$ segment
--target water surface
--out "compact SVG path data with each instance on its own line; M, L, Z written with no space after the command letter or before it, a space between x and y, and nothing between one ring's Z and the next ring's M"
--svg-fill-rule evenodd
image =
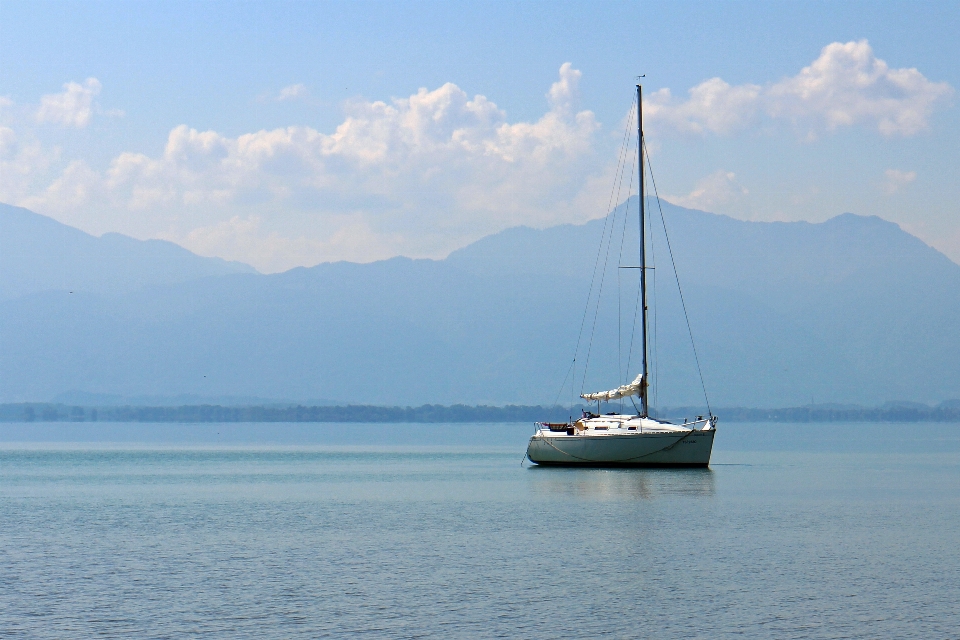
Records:
M694 638L957 638L960 592L960 424L721 425L711 470L545 469L519 464L531 425L173 425L59 424L0 424L0 634L10 638L117 637L312 638L353 636L383 638L591 637Z

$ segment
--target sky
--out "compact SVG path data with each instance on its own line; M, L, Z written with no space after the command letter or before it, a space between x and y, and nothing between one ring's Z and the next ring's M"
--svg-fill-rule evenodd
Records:
M0 200L36 211L96 235L109 232L174 241L199 254L246 262L267 273L341 259L364 262L400 255L438 258L483 236L517 225L539 227L584 222L607 214L618 151L638 74L644 74L645 131L660 195L675 203L747 220L819 222L845 212L890 219L960 264L960 38L960 3L949 2L57 2L0 2Z

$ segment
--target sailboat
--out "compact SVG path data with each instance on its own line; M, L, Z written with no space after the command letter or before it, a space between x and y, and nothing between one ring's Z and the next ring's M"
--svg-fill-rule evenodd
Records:
M644 161L645 154L642 113L642 86L637 84L637 121L639 180L639 244L640 330L642 346L642 370L632 381L611 390L580 394L584 401L597 403L597 413L583 411L580 419L563 423L540 422L528 444L526 458L539 465L592 466L638 466L709 467L718 418L711 413L677 424L651 416L649 401L650 380L648 342L647 259L646 239ZM618 400L629 397L638 413L634 414L613 413L600 415L600 403ZM633 401L634 397L640 400L639 406Z

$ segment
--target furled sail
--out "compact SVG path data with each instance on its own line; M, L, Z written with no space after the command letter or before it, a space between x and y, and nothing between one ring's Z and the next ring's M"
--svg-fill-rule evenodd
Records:
M639 374L630 384L620 386L616 389L594 393L582 394L580 397L588 401L608 401L615 400L629 396L640 395L643 384L643 375Z

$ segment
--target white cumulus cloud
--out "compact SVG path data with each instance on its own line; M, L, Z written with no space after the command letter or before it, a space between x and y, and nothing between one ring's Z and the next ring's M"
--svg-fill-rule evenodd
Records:
M884 172L885 179L882 184L882 189L886 194L891 195L896 193L906 187L916 179L917 175L915 171L904 171L897 169L889 169Z
M761 87L752 84L732 86L719 78L712 78L688 90L689 98L683 102L675 101L669 89L660 89L645 99L644 115L647 120L658 124L662 123L686 133L707 133L728 134L749 125L753 120L758 110Z
M877 58L866 40L856 42L833 43L823 48L820 57L794 77L786 79L770 87L768 94L768 109L773 117L786 117L810 127L833 130L837 127L863 123L876 127L884 135L913 135L925 128L936 103L953 92L946 82L936 83L930 81L914 68L891 69L884 60Z
M181 125L171 130L161 155L122 152L102 171L77 162L46 188L29 199L29 204L45 211L110 208L118 218L133 213L144 227L201 251L248 261L267 271L332 259L368 260L394 255L440 256L469 241L514 224L542 225L583 220L601 214L592 200L593 142L598 126L591 112L576 109L580 72L565 64L547 94L548 110L535 122L509 122L504 112L483 95L470 96L453 83L388 101L357 101L347 104L344 121L330 134L303 125L252 132L234 137Z
M684 207L714 212L727 207L742 205L749 191L737 182L735 173L723 170L717 171L699 180L691 192L682 196L665 196L665 199L673 203Z
M58 148L46 149L34 138L17 131L11 127L0 125L0 201L9 203L18 202L28 197L38 189L42 188L43 180L51 166L59 159L60 150Z
M819 57L796 75L763 87L752 84L732 86L719 78L710 79L689 90L687 100L675 100L669 89L660 89L645 100L649 121L656 126L665 126L682 132L728 134L755 124L762 115L772 121L789 122L808 138L846 126L862 125L874 128L884 135L913 135L925 129L936 106L953 94L953 89L945 82L932 82L915 68L892 69L884 60L877 58L866 39L854 42L832 43L823 48Z
M86 127L89 123L94 110L94 98L100 93L102 86L98 79L90 77L82 85L75 82L69 82L63 85L64 92L56 94L50 94L42 96L39 108L36 114L36 120L41 123L55 123L63 126L81 128Z
M275 99L280 102L287 101L293 101L304 97L308 94L307 85L300 83L283 87Z

